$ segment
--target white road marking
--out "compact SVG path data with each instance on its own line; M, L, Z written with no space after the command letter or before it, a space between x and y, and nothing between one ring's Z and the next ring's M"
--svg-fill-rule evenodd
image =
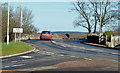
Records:
M13 63L18 61L11 61Z
M45 53L50 54L52 52L47 52Z
M89 59L87 60L91 60L93 59Z
M41 52L36 52L39 53Z
M45 54L50 56L52 54Z
M47 51L42 51L45 52Z
M67 47L66 45L62 45L60 46Z
M5 66L2 68L7 68L11 66Z
M65 44L61 43L58 43L54 41L51 42L57 44L58 44L64 47L74 47L74 49L77 48L85 50L89 50L94 51L103 52L105 50L93 49L88 49L84 47L80 47L67 44L63 43Z
M51 41L53 43L57 43L55 41Z
M56 54L52 52L42 51L42 53L40 54L52 55Z
M51 41L52 43L60 45L64 47L67 47L66 44L58 43L54 42L56 41Z
M85 58L83 59L87 59L89 58Z
M91 60L93 59L87 58L83 58L86 60Z
M69 56L72 57L77 57L75 56Z
M62 57L63 56L65 55L58 55Z
M88 49L91 50L98 50L96 49Z
M24 61L26 60L21 60Z
M81 47L79 48L86 49L85 47ZM77 46L76 45L76 47L77 47Z
M103 50L97 50L99 49L95 50L98 51L103 52Z
M95 49L85 49L87 50L98 51L103 52L103 50Z
M51 53L52 55L56 53Z
M114 55L118 55L118 53L111 53Z
M50 55L56 54L51 52L46 52L48 54L52 54Z
M41 54L45 54L47 53L43 53Z
M9 60L7 59L2 59L1 61L3 62Z
M14 65L10 67L16 67L26 65L24 64L20 64L18 65Z
M38 52L40 50L36 50L33 52Z
M32 56L21 56L19 57L26 58L32 58Z

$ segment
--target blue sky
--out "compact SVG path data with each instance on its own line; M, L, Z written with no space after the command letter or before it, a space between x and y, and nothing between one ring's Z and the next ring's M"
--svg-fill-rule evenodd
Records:
M85 28L81 27L77 27L75 28L73 24L74 20L80 15L73 11L71 12L69 12L73 7L72 3L74 2L51 2L51 0L48 2L41 2L41 0L37 2L37 0L34 0L35 2L32 2L33 0L29 0L28 2L23 2L23 8L27 8L31 10L32 10L34 18L33 19L34 23L33 21L33 25L35 25L39 30L40 31L45 30L43 29L48 29L52 31L74 31L87 32L87 30ZM16 7L20 6L21 3L19 2L14 2L16 0L11 0L9 1L14 1L9 3L11 4L10 5L14 7ZM7 0L0 0L2 1L6 1L7 3ZM20 1L22 0L18 0L16 1ZM28 0L24 0L22 1L26 1ZM61 0L57 0L59 1Z
M48 29L52 31L74 31L87 32L87 30L81 27L74 27L73 23L74 21L79 15L75 12L74 11L70 12L68 11L71 11L72 6L73 8L72 2L23 2L23 8L27 8L31 10L32 10L34 18L33 19L34 22L33 23L39 30L40 31L45 30L43 29ZM10 5L14 7L16 7L20 6L20 2L11 2Z

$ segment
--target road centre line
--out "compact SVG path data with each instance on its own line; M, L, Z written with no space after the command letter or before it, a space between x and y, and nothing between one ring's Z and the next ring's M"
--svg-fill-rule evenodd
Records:
M65 55L57 55L63 57Z
M24 64L20 64L18 65L14 65L10 67L16 67L26 65Z
M69 56L72 57L77 57L75 56Z
M87 58L83 58L86 60L91 60L93 59Z
M32 58L32 56L19 56L22 58Z
M60 43L56 43L54 40L53 43L58 44L64 47L71 47L78 48L78 46L73 46L66 44ZM79 47L80 49L93 51L102 52L103 52L103 50L95 49L88 49L84 47Z
M13 63L18 61L11 61Z
M5 66L2 68L9 68L11 66Z
M1 62L8 61L8 59L2 59Z

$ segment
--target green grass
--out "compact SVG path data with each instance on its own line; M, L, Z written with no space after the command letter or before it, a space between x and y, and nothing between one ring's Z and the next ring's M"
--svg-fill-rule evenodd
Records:
M82 39L87 40L87 36L77 39L80 40L84 40Z
M24 42L17 41L15 42L11 41L13 42L10 42L8 46L6 43L2 43L2 56L5 56L19 53L25 52L33 49L34 48L30 45ZM1 50L1 49L0 48L0 50Z

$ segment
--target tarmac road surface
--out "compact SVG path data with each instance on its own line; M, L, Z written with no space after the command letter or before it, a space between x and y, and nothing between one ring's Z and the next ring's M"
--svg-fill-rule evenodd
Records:
M5 70L14 70L25 69L29 69L39 67L50 66L60 63L70 61L88 60L100 59L107 60L115 60L117 62L119 61L118 58L120 55L118 52L118 50L111 49L99 47L92 46L80 43L80 41L78 40L52 40L54 41L42 40L37 39L35 40L28 40L22 41L28 43L36 48L36 50L30 53L26 54L13 57L7 58L3 58L5 59L0 60L1 63L2 61L2 69ZM70 70L72 69L70 68L69 68Z

